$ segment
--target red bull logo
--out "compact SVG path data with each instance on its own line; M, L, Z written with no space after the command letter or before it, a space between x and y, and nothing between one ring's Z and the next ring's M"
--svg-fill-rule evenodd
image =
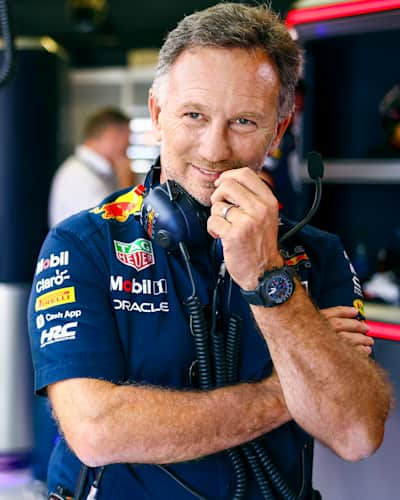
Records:
M113 219L119 222L126 222L130 216L140 211L143 200L143 194L145 190L144 185L139 185L130 191L118 197L113 201L95 208L90 212L101 215L103 219Z
M289 266L297 266L300 262L304 261L308 261L309 259L308 255L304 252L304 253L297 255L292 256L286 260L286 264Z

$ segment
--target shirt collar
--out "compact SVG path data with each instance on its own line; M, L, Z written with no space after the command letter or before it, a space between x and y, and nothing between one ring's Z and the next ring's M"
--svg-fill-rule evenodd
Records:
M100 174L112 177L114 174L113 169L111 163L105 158L90 148L84 145L80 145L75 148L75 154L79 159L93 170Z

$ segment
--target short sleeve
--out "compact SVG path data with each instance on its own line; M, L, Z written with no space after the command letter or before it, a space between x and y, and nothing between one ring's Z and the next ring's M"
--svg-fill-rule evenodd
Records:
M125 370L123 354L113 311L110 302L104 257L97 245L91 245L90 234L85 234L85 238L81 238L73 232L56 227L48 235L41 250L36 267L28 308L28 324L35 376L35 391L41 394L47 385L64 379L82 377L99 378L117 383L123 379Z

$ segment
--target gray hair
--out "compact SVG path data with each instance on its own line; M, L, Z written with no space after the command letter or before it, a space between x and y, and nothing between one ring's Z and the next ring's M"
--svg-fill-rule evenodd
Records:
M251 6L239 3L228 3L222 2L204 10L196 12L183 18L174 30L169 33L160 51L158 63L152 87L154 94L160 98L160 88L163 80L180 54L186 50L195 47L224 48L243 48L249 50L260 48L269 56L274 63L278 72L280 84L278 119L282 120L291 114L294 109L294 95L296 85L300 76L303 60L301 51L297 43L293 40L281 19L266 5Z

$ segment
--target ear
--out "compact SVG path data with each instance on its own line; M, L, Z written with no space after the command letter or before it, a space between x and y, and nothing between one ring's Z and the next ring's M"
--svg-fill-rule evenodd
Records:
M271 146L269 153L275 151L278 147L281 141L283 136L287 129L293 118L292 114L289 115L289 116L279 122L278 123L276 129L275 138Z
M160 119L159 121L161 110L161 106L159 105L159 101L157 97L154 93L152 89L150 89L149 92L148 105L150 116L152 123L154 137L157 141L161 141L161 134Z

